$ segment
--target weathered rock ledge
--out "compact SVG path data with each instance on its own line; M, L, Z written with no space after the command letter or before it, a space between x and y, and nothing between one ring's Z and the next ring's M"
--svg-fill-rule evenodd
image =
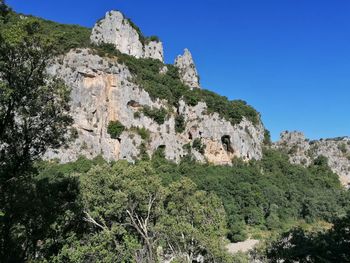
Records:
M339 175L341 182L346 186L350 185L350 137L342 137L330 139L324 139L311 141L305 138L304 134L296 131L292 132L285 131L281 134L281 138L273 147L286 151L290 158L291 163L300 164L307 166L311 164L313 160L320 156L324 156L328 159L328 163L333 172Z
M132 82L132 77L127 67L118 63L117 59L99 57L88 49L79 49L71 51L61 58L61 63L57 63L49 69L50 74L62 78L68 86L72 88L71 99L71 113L74 119L74 126L78 135L70 145L55 152L51 151L47 154L47 158L58 158L63 162L74 161L81 155L91 158L101 155L108 160L115 160L124 159L131 162L139 158L141 153L141 149L144 145L149 156L160 147L164 148L166 158L177 162L190 152L198 161L219 164L230 164L234 156L245 160L260 159L262 155L262 144L264 137L264 128L262 124L254 125L246 119L234 126L229 122L223 119L216 113L206 114L206 104L202 102L193 107L186 105L183 101L179 101L179 107L170 109L166 101L152 100L147 92ZM169 115L164 123L160 125L152 119L144 115L141 109L146 106L153 108L168 108ZM112 139L107 130L108 122L119 120L127 128L118 139ZM184 132L176 133L175 128L175 114L183 115L185 122ZM200 139L201 143L206 146L204 152L200 153L196 150L187 148L196 138ZM136 130L140 128L144 128L149 131L150 137L147 141L143 140Z

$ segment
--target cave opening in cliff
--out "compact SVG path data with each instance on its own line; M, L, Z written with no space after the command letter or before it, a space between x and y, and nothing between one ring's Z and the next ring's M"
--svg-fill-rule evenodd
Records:
M189 131L188 136L189 140L192 140L193 138L191 131L190 133Z
M131 107L135 108L140 107L140 105L137 101L133 100L130 100L127 104L128 107Z
M234 153L234 151L231 145L231 137L229 135L225 135L221 137L221 141L223 146L225 150L226 151L230 153Z

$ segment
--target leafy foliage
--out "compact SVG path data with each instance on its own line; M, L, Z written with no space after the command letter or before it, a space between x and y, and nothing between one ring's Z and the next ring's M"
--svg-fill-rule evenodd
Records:
M350 249L349 251L350 235L349 229L350 221L350 213L345 217L335 220L334 225L330 230L315 232L307 232L300 228L292 230L283 234L280 239L272 243L267 252L270 262L315 262L350 262Z
M163 244L164 253L170 252L180 258L185 257L183 262L191 262L201 253L208 261L225 262L229 257L224 251L222 238L225 234L226 229L225 214L221 201L215 195L196 190L196 186L188 178L165 187L161 183L160 178L155 172L149 163L142 162L132 165L121 161L112 166L106 165L93 167L90 171L79 176L81 184L81 195L86 224L90 227L80 236L74 234L68 239L66 244L54 259L54 262L85 262L89 260L95 262L147 262L158 262L159 258L157 251L158 247Z
M176 114L175 121L175 130L177 133L181 133L185 130L186 126L185 120L183 115L179 114L177 116Z
M142 111L144 114L146 116L152 119L160 125L164 123L166 119L168 114L166 110L167 109L162 108L158 109L156 108L152 108L148 106L144 106L142 110Z
M145 130L136 130L144 141L140 148L144 161L138 161L133 165L122 161L108 163L100 157L91 160L81 157L75 163L59 164L54 161L46 162L38 161L47 149L61 146L68 140L67 127L72 123L68 113L69 90L59 80L48 77L44 70L53 55L66 51L70 48L88 46L89 29L62 25L30 17L22 19L0 1L0 234L0 259L4 262L159 262L163 254L171 254L176 262L193 262L200 254L206 262L247 262L247 257L243 255L229 256L224 249L226 235L231 241L245 240L247 227L253 227L272 231L282 229L293 220L302 220L308 222L337 218L332 229L318 233L307 233L301 230L294 230L282 236L266 253L271 261L330 262L349 262L349 216L342 217L350 208L350 195L340 185L338 177L328 167L326 158L320 156L307 168L290 164L287 156L275 150L265 150L263 160L246 163L240 160L234 160L233 167L194 163L190 157L177 164L164 160L164 148L160 146L150 161L145 148L149 133ZM166 73L158 73L164 65L159 61L148 59L138 59L118 53L112 45L103 45L93 49L102 55L114 56L128 66L138 84L148 91L152 98L166 99L170 105L177 107L180 99L193 106L202 101L207 103L208 113L217 112L224 118L235 124L246 118L257 125L260 115L243 101L232 101L206 90L191 90L181 83L176 67L169 65ZM164 123L168 113L165 109L159 110L148 108L144 113L159 123ZM110 135L117 139L125 128L118 122L111 122L108 128ZM198 151L205 151L199 138L192 142L192 147ZM178 115L176 123L178 133L183 129L184 121Z
M28 22L35 22L39 24L41 29L37 34L51 39L55 41L55 48L59 53L63 53L69 51L70 49L79 47L81 48L90 46L90 39L91 29L87 28L76 25L71 25L61 24L52 21L46 20L32 16L25 16L25 20ZM4 22L3 28L9 28L15 25L23 22L22 15L16 13L12 11L7 11L3 17ZM3 10L4 8L0 9Z
M194 140L193 139L192 148L199 152L199 153L204 154L206 146L207 145L202 144L201 139L202 138L196 138Z
M110 135L112 139L116 139L119 138L119 137L125 129L124 125L123 125L118 121L110 121L108 125L107 130L108 134Z
M143 127L141 128L136 128L136 132L140 135L141 139L147 142L150 138L151 135L149 130Z
M51 224L56 220L55 216L69 210L69 205L64 208L55 203L57 191L61 191L60 182L55 183L57 188L55 193L49 184L45 186L33 179L36 173L33 161L38 160L49 148L54 149L61 146L69 139L67 135L67 126L71 124L72 120L68 113L69 109L69 90L60 80L49 77L46 73L46 68L56 52L54 41L43 34L39 23L30 19L1 28L0 35L0 209L3 213L0 222L0 257L3 262L22 262L26 257L29 261L36 252L36 245L34 241L45 235L51 236ZM42 205L50 205L57 210L48 212ZM36 223L28 215L36 216ZM61 201L70 201L63 195ZM48 197L48 193L52 194L52 199ZM74 195L73 191L69 194ZM51 192L47 192L49 188Z
M173 182L184 176L188 177L196 183L200 189L217 194L223 201L228 220L229 236L232 240L238 241L245 237L245 225L270 229L278 229L292 220L304 219L308 222L318 219L329 220L344 213L348 197L339 182L337 175L333 173L324 161L318 160L308 168L290 164L287 155L271 150L265 150L263 160L247 163L237 160L233 163L233 167L202 165L192 162L184 162L178 167L169 163L161 165L161 171L164 182Z

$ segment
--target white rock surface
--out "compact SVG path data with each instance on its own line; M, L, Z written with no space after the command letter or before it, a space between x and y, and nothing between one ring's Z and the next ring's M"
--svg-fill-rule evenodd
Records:
M216 113L207 115L206 110L206 103L200 103L193 107L187 105L181 100L178 109L173 108L164 124L160 125L142 113L141 108L147 105L154 108L169 107L166 101L152 100L148 93L132 82L132 76L126 67L117 63L117 59L109 58L101 58L88 49L81 49L70 52L61 58L61 63L57 63L49 69L49 73L62 78L71 89L71 113L74 119L74 127L78 132L79 137L66 148L62 148L56 152L50 151L45 158L58 158L63 162L74 161L81 155L91 158L101 155L108 160L115 160L124 159L132 162L140 157L140 144L144 143L149 156L160 146L165 147L165 154L167 159L177 162L188 153L184 146L197 138L201 138L202 143L206 145L204 155L191 148L192 155L199 161L217 164L230 164L233 157L240 157L246 160L260 159L262 155L261 147L264 137L264 129L262 124L254 125L245 119L239 124L233 126L230 122L224 120ZM118 139L112 139L107 132L108 122L119 120L127 128ZM185 131L180 134L175 132L175 116L176 112L183 115L186 122ZM151 133L149 141L143 141L136 131L134 127L145 128ZM226 145L222 141L222 137L226 137ZM135 117L135 111L140 115Z
M241 242L233 243L228 244L226 247L229 253L234 254L241 252L245 253L253 249L258 245L260 241L258 240L253 239L249 239Z
M142 39L138 32L130 23L128 19L124 17L122 13L118 11L110 11L106 13L105 17L96 23L92 30L92 33L90 39L92 43L97 44L105 43L114 44L119 51L126 54L133 56L137 58L149 58L158 59L163 62L163 46L161 42L153 41L143 43Z
M301 164L306 166L311 164L313 160L320 156L325 156L328 160L328 164L332 170L334 172L339 175L342 183L346 186L350 186L350 137L343 137L331 139L324 139L312 141L306 139L303 133L295 131L291 132L286 131L281 134L281 140L274 144L275 148L283 149L287 152L292 163Z
M151 41L147 43L146 42L144 49L144 58L150 58L157 59L163 62L164 61L163 46L162 42L158 41Z
M177 57L174 65L179 69L179 73L182 80L184 84L185 84L192 88L200 88L199 77L195 64L193 60L192 55L188 49L184 49L184 54Z

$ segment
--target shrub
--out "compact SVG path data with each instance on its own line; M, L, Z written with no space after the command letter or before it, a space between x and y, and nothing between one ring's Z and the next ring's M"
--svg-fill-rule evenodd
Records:
M203 145L200 138L196 138L196 140L195 138L192 144L192 148L199 152L199 153L204 154L206 146L207 145Z
M143 127L141 128L137 128L137 132L141 137L143 140L148 141L150 138L150 131L147 129Z
M270 146L272 144L270 131L266 129L265 128L264 135L264 142L263 140L264 145Z
M160 40L158 36L148 36L150 37L146 37L145 42L145 44L148 44L150 42L160 42Z
M348 153L347 152L347 148L345 143L342 143L338 145L338 149L344 154Z
M147 148L145 142L142 142L139 147L139 151L140 159L144 161L146 161L150 159L150 158L147 152Z
M175 131L178 133L182 133L185 129L186 125L185 124L185 120L183 116L184 115L176 115L175 120Z
M107 128L108 135L109 133L112 139L117 139L122 133L125 129L125 127L118 121L110 121Z
M165 121L167 116L167 111L163 108L159 109L155 108L152 108L148 106L144 106L143 111L144 115L152 119L159 124L159 125L164 124Z
M134 113L134 117L135 119L139 119L141 116L140 117L140 113L141 112L137 111L135 112Z

